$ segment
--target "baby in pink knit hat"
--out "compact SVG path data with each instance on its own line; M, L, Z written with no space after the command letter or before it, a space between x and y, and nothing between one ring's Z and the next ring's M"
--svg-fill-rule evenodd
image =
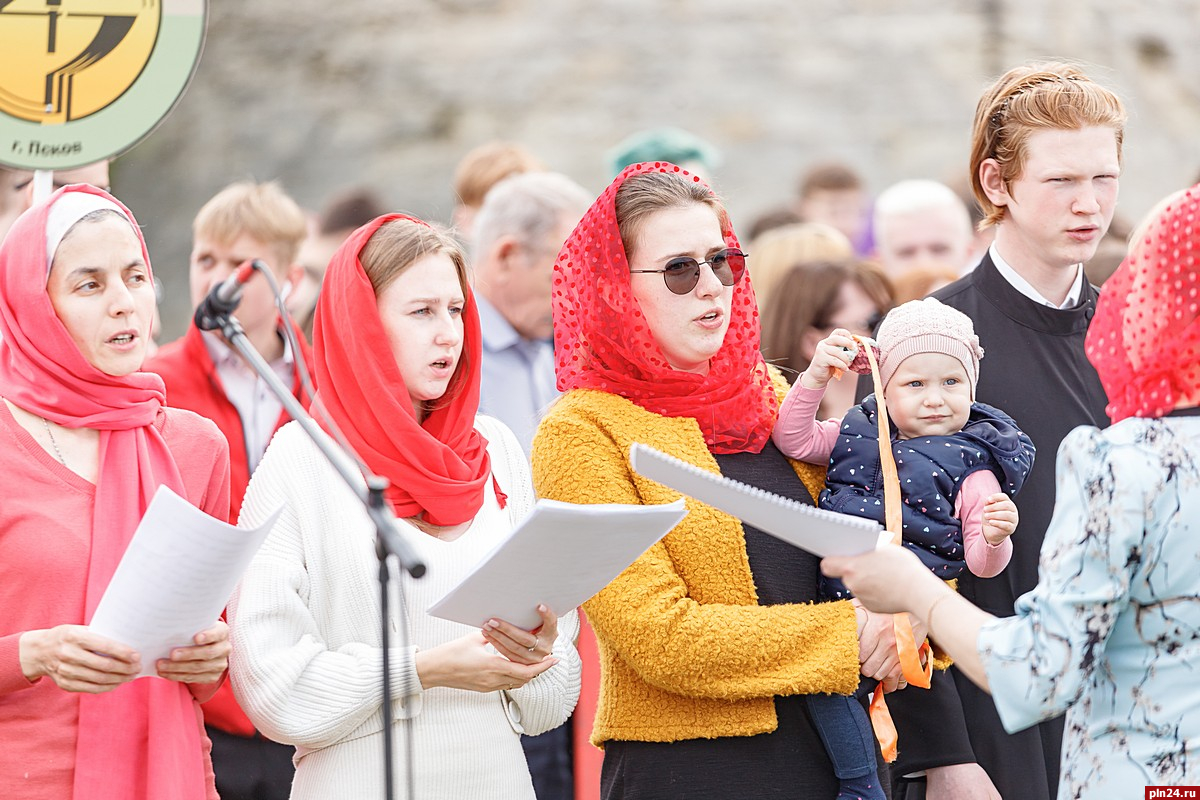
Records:
M891 446L901 486L904 543L939 577L948 581L967 569L981 577L995 577L1009 562L1018 515L1012 499L1033 467L1034 445L1006 413L973 400L983 353L969 317L933 298L902 304L890 312L878 329L880 383L891 424ZM816 413L828 382L856 361L860 345L845 329L835 329L819 343L808 369L798 379L782 405L772 440L786 456L816 464L828 464L826 486L817 503L820 507L884 522L884 483L878 444L878 404L871 394L840 419L816 420ZM817 725L842 785L838 797L884 797L878 786L868 786L875 774L873 753L857 744L869 724L857 700L823 695L810 701L810 711L825 722ZM822 594L829 600L851 596L839 581L822 576Z
M940 464L955 487L942 499L951 504L968 540L961 561L980 577L994 577L1007 563L1017 519L1016 507L1002 489L1015 492L1033 464L1033 445L1007 414L973 400L983 353L969 317L933 298L904 303L891 311L878 329L879 367L886 408L892 425L893 449L907 506L916 468L912 453L930 443L946 451L955 440L973 440L976 452L955 450L954 463ZM836 329L818 344L810 365L794 385L782 407L772 439L787 457L829 466L830 486L819 501L823 508L832 506L842 480L881 502L863 511L850 507L834 509L882 520L882 476L878 474L876 403L872 394L840 419L816 420L816 411L828 382L855 362L861 347L846 329ZM958 464L968 464L959 475ZM839 438L848 440L839 449Z

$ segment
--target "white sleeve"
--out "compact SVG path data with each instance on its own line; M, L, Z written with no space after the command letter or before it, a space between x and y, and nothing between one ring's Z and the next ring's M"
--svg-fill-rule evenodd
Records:
M321 580L327 584L339 577L328 572L347 562L330 562L326 555L309 553L310 538L322 535L316 520L303 518L311 507L301 501L301 495L317 493L333 503L343 489L318 472L325 463L312 457L316 452L297 429L277 436L254 475L242 509L240 525L253 527L282 504L283 512L244 575L228 606L232 648L230 674L236 698L253 723L271 740L317 749L335 743L378 713L382 670L381 648L355 641L333 650L327 647L308 603L312 587L307 565L311 556L321 562ZM391 648L390 672L394 695L392 718L414 716L420 712L422 688L416 674L413 648Z
M560 662L519 689L503 692L506 712L513 727L518 733L534 735L548 731L562 724L574 710L580 691L581 662L575 644L580 629L577 610L552 609L561 614L558 621L558 634L552 653ZM532 511L535 499L528 461L514 434L498 420L481 415L477 420L477 427L491 445L489 450L493 458L493 472L502 491L507 495L509 518L514 526Z
M552 653L560 662L517 690L504 691L505 709L511 724L516 732L531 735L543 733L563 724L573 711L579 697L581 677L581 661L575 644L579 631L578 611L572 610L558 619L558 635Z

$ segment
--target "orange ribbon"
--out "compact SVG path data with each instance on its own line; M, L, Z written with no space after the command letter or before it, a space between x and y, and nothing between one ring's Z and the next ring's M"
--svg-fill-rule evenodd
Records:
M874 690L869 708L869 715L875 735L880 746L882 756L886 762L890 763L896 760L898 752L898 734L886 703L882 684L878 684Z
M884 487L885 527L892 536L892 545L902 545L902 503L898 473L890 443L890 428L877 361L870 345L856 335L855 339L864 350L871 367L873 386L877 404L878 440ZM908 615L904 613L893 615L893 625L898 655L904 678L908 684L928 689L931 684L932 660L928 643L923 641L918 648ZM896 759L898 735L884 698L883 686L879 683L874 691L870 707L870 718L885 761L892 762Z

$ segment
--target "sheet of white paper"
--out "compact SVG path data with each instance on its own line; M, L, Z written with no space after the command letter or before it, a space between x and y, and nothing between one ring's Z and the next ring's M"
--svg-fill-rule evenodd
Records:
M278 509L258 528L244 529L223 523L199 510L165 486L160 486L146 511L88 626L95 632L134 648L141 654L142 675L156 675L156 660L168 657L174 647L191 645L193 636L216 622L248 563L265 538L282 509Z
M765 532L821 557L840 555L856 555L873 549L890 538L879 524L872 520L816 508L698 468L643 444L636 443L631 446L630 463L636 472L738 518Z
M490 552L460 584L427 609L431 615L477 627L495 617L529 630L540 625L537 604L543 604L559 615L586 602L680 522L687 512L682 500L670 504L653 506L609 504L579 505L544 499L538 501L532 513L502 542Z

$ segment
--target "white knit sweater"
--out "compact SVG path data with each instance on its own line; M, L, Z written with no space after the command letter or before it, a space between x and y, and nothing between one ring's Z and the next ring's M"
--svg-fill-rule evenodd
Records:
M282 504L284 511L248 569L228 608L233 647L230 672L237 700L264 735L297 748L292 798L383 797L380 610L373 527L358 501L295 422L278 431L252 479L241 513L241 525L257 525ZM497 420L479 415L475 426L487 440L494 475L509 502L502 511L489 481L483 506L468 530L454 541L442 541L402 522L402 530L429 567L423 579L402 581L412 642L404 648L398 640L398 589L390 600L392 709L397 787L404 787L405 717L413 739L415 794L421 798L535 798L518 733L540 733L562 724L574 708L580 685L580 661L573 643L579 627L574 609L560 618L554 653L560 663L516 691L483 693L439 687L426 690L419 684L412 654L462 636L473 629L425 613L531 510L534 501L527 461L513 434ZM402 585L393 567L393 588Z

